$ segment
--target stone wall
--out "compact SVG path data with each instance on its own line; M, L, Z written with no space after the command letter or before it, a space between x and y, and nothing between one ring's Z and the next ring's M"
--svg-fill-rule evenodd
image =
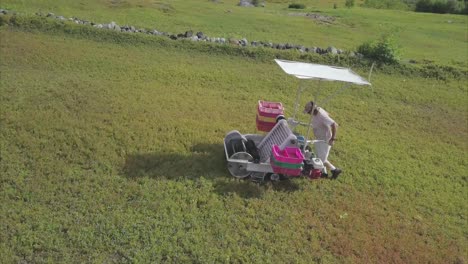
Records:
M48 13L46 14L38 12L36 15L62 21L69 21L74 23L93 27L104 30L112 30L124 33L134 33L154 35L163 36L175 40L185 39L197 42L197 41L217 43L224 45L235 45L243 47L262 47L283 50L296 50L303 53L331 54L333 55L345 53L351 57L362 56L351 51L345 51L331 46L324 48L314 46L310 47L298 44L286 43L277 43L255 40L249 41L245 38L238 39L232 38L228 39L221 37L208 36L202 32L195 32L190 30L183 33L179 33L175 34L154 29L138 28L131 25L120 25L113 21L109 23L99 23L82 19L75 17L71 17L67 18L63 16L52 13ZM3 9L0 9L0 15L11 13L11 11Z

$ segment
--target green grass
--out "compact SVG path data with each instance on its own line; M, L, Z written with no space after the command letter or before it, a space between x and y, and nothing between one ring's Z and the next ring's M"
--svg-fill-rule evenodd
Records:
M441 64L467 66L467 38L466 31L467 23L466 16L456 15L439 15L415 13L411 11L385 10L378 10L359 7L360 2L352 9L344 8L344 1L299 1L307 5L307 9L298 11L287 8L289 1L273 1L278 3L269 3L263 8L244 8L236 6L238 0L228 0L217 3L210 1L189 1L185 0L163 1L142 0L126 1L103 0L99 1L77 1L63 0L59 1L43 0L33 1L3 0L1 6L24 13L33 14L40 11L45 13L50 12L68 17L74 16L100 23L107 23L114 21L121 25L128 24L149 29L154 28L165 32L180 33L189 30L202 31L209 36L238 38L245 37L250 41L255 40L300 44L325 48L332 45L345 50L354 50L365 41L377 39L381 34L395 33L402 48L402 58L405 62L411 59L420 62L426 60L434 61ZM307 17L290 15L298 12L318 13L335 17L335 22L331 24L315 22ZM332 9L335 2L339 5L339 9Z
M0 254L5 262L92 262L255 263L367 262L442 263L464 262L467 258L466 172L467 160L466 80L449 78L445 81L400 75L389 75L377 70L372 75L373 88L352 87L325 107L340 124L339 139L331 155L333 162L344 168L343 177L336 181L299 179L279 184L256 185L247 181L238 181L229 176L224 159L222 141L226 132L236 129L244 133L255 132L255 106L258 99L281 101L287 106L287 115L291 114L297 81L285 75L273 62L215 52L210 55L202 49L190 49L178 44L158 45L136 39L122 42L117 39L81 39L69 35L23 32L4 27L0 32L0 153L1 207ZM335 84L325 83L326 89L339 89Z

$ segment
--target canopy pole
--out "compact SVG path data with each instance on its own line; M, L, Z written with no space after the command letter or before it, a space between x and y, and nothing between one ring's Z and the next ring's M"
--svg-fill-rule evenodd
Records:
M298 109L300 102L300 98L302 93L305 89L305 82L302 80L300 80L297 92L295 104L294 102L294 109L293 120L297 120L296 119L298 113Z
M309 124L307 130L305 141L304 148L303 150L305 151L306 146L308 145L307 143L309 139L310 131L312 124L314 109L315 108L314 106L310 115ZM319 79L318 83L318 87L316 95L314 97L314 104L316 104L318 96L320 92L320 88L321 80Z

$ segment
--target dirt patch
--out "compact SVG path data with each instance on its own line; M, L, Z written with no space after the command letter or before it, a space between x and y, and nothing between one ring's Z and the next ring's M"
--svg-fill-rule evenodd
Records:
M292 16L301 16L306 17L312 19L316 22L321 23L332 24L336 19L335 17L324 15L319 14L315 13L290 13L287 15Z

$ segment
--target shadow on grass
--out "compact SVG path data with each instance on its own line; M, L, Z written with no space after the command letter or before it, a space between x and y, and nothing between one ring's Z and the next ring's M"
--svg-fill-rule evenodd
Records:
M133 154L127 156L123 170L126 176L130 178L144 177L173 179L188 178L193 179L201 177L210 178L218 177L222 175L227 177L229 175L226 166L226 162L224 158L224 149L222 144L199 144L192 147L189 153L155 153Z
M227 169L227 162L225 158L224 147L222 144L198 144L191 147L189 153L156 153L134 154L127 156L123 169L124 174L129 178L133 178L146 177L172 180L189 179L197 179L201 177L213 181L216 192L221 195L227 195L230 193L237 193L240 197L247 198L260 198L267 188L271 188L277 191L281 191L288 192L300 189L296 184L291 181L287 181L276 183L257 184L250 181L249 179L241 180L234 179L229 173Z

